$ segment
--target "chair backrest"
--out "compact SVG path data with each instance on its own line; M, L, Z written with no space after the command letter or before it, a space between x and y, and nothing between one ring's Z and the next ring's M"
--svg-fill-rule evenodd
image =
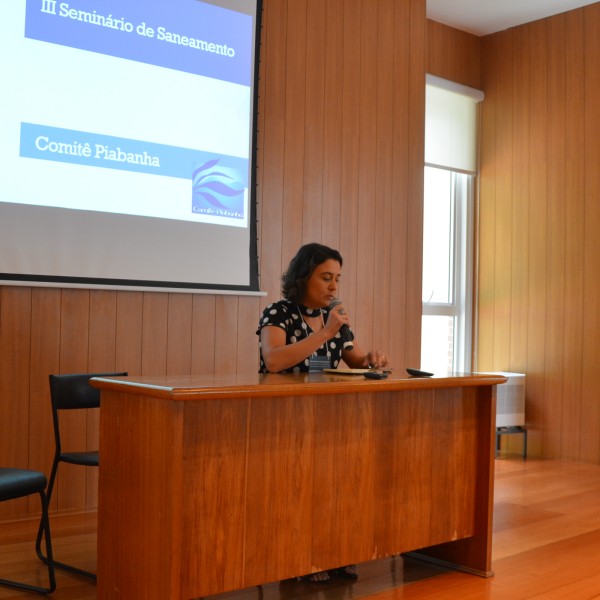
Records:
M91 386L88 381L93 377L126 376L128 372L96 373L51 375L49 376L55 446L55 461L61 453L62 449L59 420L59 410L99 408L100 404L100 390Z
M111 373L97 373L75 374L53 375L49 376L52 406L53 411L74 409L91 408L95 408L100 406L100 390L91 386L88 381L94 377L126 376L128 372L123 372L117 373L113 372Z

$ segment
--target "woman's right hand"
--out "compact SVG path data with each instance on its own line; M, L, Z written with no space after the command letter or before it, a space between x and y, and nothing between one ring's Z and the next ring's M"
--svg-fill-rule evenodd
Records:
M334 338L343 325L349 325L349 317L343 305L341 304L336 306L329 313L324 328L325 333L328 335L328 339Z

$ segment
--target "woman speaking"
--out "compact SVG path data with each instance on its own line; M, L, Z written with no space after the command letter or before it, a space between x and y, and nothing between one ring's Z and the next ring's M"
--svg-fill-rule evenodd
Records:
M343 303L332 303L336 299L343 261L339 251L317 243L310 243L300 248L282 278L282 291L283 299L271 304L264 310L257 332L260 337L260 372L267 373L303 372L322 369L322 365L336 369L342 359L349 368L383 368L388 366L387 356L376 349L367 353L361 350L349 327L350 319Z

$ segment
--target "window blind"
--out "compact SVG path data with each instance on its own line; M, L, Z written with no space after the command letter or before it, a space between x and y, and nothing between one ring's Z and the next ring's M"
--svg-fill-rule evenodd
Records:
M477 103L483 100L483 92L475 89L433 76L428 74L426 88L425 159L426 164L474 174L477 169Z

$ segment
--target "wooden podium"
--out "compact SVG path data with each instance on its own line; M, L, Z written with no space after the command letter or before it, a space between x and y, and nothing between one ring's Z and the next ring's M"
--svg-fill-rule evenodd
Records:
M93 379L92 384L102 390L98 530L98 599L182 600L205 596L410 551L485 576L491 576L491 551L495 426L495 385L506 381L499 375L471 375L424 379L392 376L384 381L338 375L306 374L292 375L219 376Z

